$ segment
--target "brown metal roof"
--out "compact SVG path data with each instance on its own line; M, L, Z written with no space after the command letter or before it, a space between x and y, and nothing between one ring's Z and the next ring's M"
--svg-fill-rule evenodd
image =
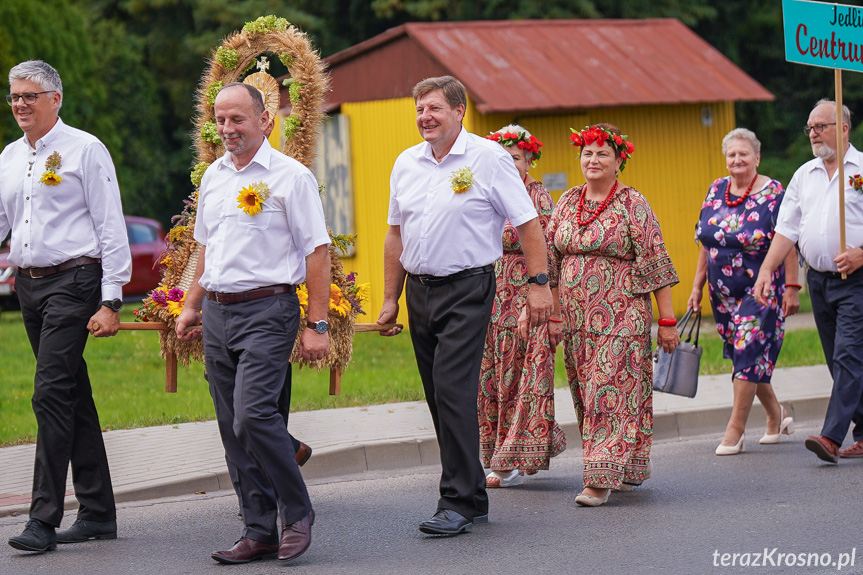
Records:
M415 23L400 26L326 58L331 70L333 91L328 99L330 107L340 103L410 96L410 87L423 78L449 73L462 80L480 113L561 111L615 106L730 101L773 100L774 96L677 19L646 19L642 20L545 20Z

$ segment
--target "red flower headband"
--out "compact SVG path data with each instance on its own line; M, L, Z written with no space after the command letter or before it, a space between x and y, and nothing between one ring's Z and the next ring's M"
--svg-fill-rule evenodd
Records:
M524 132L507 132L502 134L499 132L491 132L486 138L497 142L506 147L510 147L514 145L523 150L532 154L534 159L531 163L531 167L535 167L535 162L541 158L541 153L540 149L544 145L536 137L532 135L528 137Z
M615 133L608 129L597 125L592 126L587 126L579 132L571 128L571 132L570 139L573 145L583 147L597 141L598 146L602 146L608 141L611 146L623 161L620 167L620 171L623 171L627 160L631 157L634 150L634 144L628 141L628 136Z

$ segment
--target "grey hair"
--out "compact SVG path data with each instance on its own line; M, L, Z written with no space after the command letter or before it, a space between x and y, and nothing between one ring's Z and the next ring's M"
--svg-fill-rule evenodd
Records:
M493 133L498 133L502 135L506 133L514 133L516 134L523 133L528 140L531 136L531 133L525 128L518 124L509 124L497 130ZM531 152L523 151L523 152L528 163L532 162L534 158L534 154Z
M723 157L727 152L727 147L730 141L735 140L742 140L748 142L752 147L756 155L760 155L761 144L754 132L745 128L736 128L728 133L722 140L722 151Z
M59 93L61 97L60 105L62 106L63 88L59 73L52 66L41 60L29 60L20 63L10 69L8 77L10 86L14 80L24 80L33 82L40 85L44 91L51 91Z
M851 119L851 111L846 105L842 105L842 119L843 123L848 125L850 131L852 126ZM827 98L822 98L817 102L813 108L813 110L818 107L822 105L828 105L832 106L835 112L836 106L836 102Z

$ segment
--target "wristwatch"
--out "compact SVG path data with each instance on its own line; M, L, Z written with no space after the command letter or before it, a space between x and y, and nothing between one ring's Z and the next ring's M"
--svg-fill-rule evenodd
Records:
M104 300L100 302L100 306L104 306L110 309L115 312L119 312L123 307L123 303L121 299L116 298L112 300Z
M314 330L316 333L321 334L328 332L328 322L325 320L321 320L316 322L307 322L307 327Z
M540 273L535 276L528 277L527 284L536 284L541 286L547 284L549 280L547 273Z

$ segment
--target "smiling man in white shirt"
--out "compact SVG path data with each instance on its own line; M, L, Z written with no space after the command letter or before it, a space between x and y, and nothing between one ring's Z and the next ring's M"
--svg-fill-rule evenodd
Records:
M245 525L240 539L229 549L212 553L210 557L223 564L246 563L276 553L281 561L295 559L309 548L315 515L296 460L296 454L279 404L287 373L301 315L295 287L304 281L308 289L307 326L300 337L300 354L310 362L324 358L330 348L327 321L330 280L329 240L316 180L307 167L273 149L265 138L270 119L260 92L252 86L236 82L225 85L215 99L215 124L227 152L208 168L201 181L194 237L201 245L194 283L188 292L182 313L176 323L176 335L185 341L200 336L201 330L184 331L202 322L206 370L227 462L236 472L236 489Z
M833 378L833 388L821 434L806 438L805 446L825 462L837 463L839 457L863 457L863 270L863 193L854 189L846 182L838 182L837 128L842 131L845 178L863 172L863 155L849 141L851 122L849 109L843 106L842 125L836 126L836 102L821 99L811 111L805 130L809 137L815 159L798 168L788 187L779 213L775 236L753 289L756 300L763 305L767 298L776 297L770 291L770 275L796 243L809 268L807 277L814 316L829 370ZM846 250L839 248L839 185L845 186ZM844 449L839 449L852 422L855 443Z
M516 228L525 253L530 286L526 313L531 327L546 321L553 310L547 274L546 242L534 208L509 153L497 143L469 133L461 126L467 104L465 86L451 75L423 80L414 87L417 128L425 141L404 151L395 162L390 181L389 227L384 246L385 281L384 302L377 322L381 324L397 321L399 298L405 285L411 338L427 401L435 427L441 458L440 497L434 517L419 524L420 532L435 535L452 535L470 531L474 522L488 521L488 500L483 469L480 462L477 393L481 358L495 291L494 261L502 256L501 236L507 218ZM392 328L381 335L395 335L399 328Z
M123 286L131 275L131 257L114 166L106 147L94 136L64 124L59 115L64 90L57 70L41 61L25 61L9 71L10 94L5 97L24 136L7 146L0 156L0 239L11 231L9 262L18 266L17 287L23 322L37 361L32 404L38 425L34 482L29 521L23 533L8 540L12 548L42 553L56 548L56 544L116 538L116 511L107 459L83 353L89 332L100 338L117 334ZM70 461L79 508L76 522L67 530L55 533L62 520L67 473Z

